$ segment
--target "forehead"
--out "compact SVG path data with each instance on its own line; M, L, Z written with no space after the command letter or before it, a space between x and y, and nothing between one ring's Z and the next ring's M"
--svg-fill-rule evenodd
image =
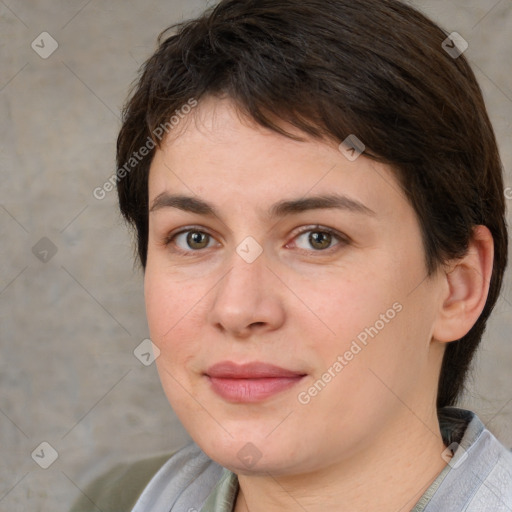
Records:
M348 160L335 141L323 141L312 139L297 141L260 126L254 121L244 117L230 100L209 98L204 100L169 134L155 154L151 166L149 180L150 207L156 197L164 192L206 197L214 203L224 206L237 206L240 212L246 212L249 207L260 209L284 199L331 193L349 195L363 204L372 203L371 210L385 211L398 206L406 207L407 200L396 177L390 168L362 156L353 161ZM304 134L293 127L285 126L286 130L303 138Z

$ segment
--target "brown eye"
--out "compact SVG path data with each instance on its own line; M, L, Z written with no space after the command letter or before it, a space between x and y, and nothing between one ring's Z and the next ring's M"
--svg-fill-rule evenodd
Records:
M324 251L344 241L341 235L338 235L325 228L321 229L317 228L315 229L311 229L305 230L296 237L294 243L298 248L315 252Z
M170 236L166 240L166 246L175 247L177 252L186 253L192 253L207 248L212 247L214 240L210 234L196 229L189 229Z
M188 246L192 249L202 249L208 246L209 240L209 235L205 233L197 231L189 231L187 233L186 242Z
M325 249L329 247L332 241L333 236L329 233L320 231L311 231L309 235L308 240L312 247L319 250Z

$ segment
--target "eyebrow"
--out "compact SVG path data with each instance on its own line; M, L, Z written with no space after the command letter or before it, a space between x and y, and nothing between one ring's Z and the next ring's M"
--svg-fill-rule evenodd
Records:
M271 206L269 213L269 218L283 217L287 215L301 213L309 210L324 209L339 209L351 212L373 216L377 214L362 203L347 196L332 193L304 198L285 200L280 201ZM156 197L153 202L149 211L152 212L165 208L176 208L184 211L202 215L220 217L219 213L214 206L203 200L194 197L182 195L173 195L163 192Z

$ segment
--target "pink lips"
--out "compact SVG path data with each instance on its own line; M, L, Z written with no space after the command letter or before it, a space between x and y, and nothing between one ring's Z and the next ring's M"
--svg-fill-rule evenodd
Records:
M263 400L275 394L290 388L296 384L304 377L304 373L289 370L273 365L260 362L255 362L239 365L229 361L225 361L214 365L205 372L214 392L226 400L234 402L255 402Z

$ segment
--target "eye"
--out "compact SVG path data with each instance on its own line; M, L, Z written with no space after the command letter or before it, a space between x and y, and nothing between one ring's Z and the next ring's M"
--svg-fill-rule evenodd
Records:
M213 246L210 244L215 241L208 233L195 229L190 229L171 236L165 241L167 245L174 243L181 252L193 252Z
M349 239L331 229L318 226L314 226L304 230L294 237L292 244L300 249L309 251L320 252L326 252L330 249L334 248L338 245L348 245ZM195 252L213 247L217 244L213 236L206 232L199 229L193 229L189 229L170 235L165 239L165 246L174 246L172 250L176 252L189 255Z
M316 227L315 229L307 229L294 238L294 243L299 249L311 250L312 247L314 251L324 251L333 247L336 241L341 242L347 242L342 236L327 228Z

